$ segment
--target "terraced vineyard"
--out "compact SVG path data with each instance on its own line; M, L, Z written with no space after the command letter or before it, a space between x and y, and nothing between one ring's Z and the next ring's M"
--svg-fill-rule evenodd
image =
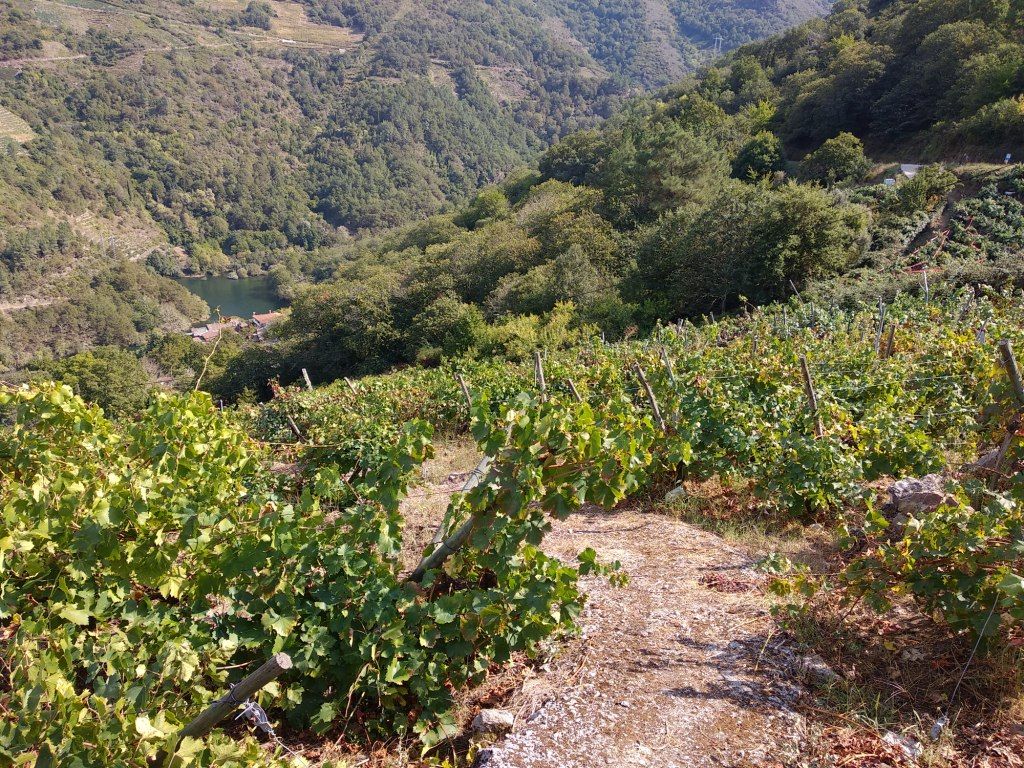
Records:
M0 105L0 138L6 138L18 143L24 143L32 140L36 136L29 125L23 119L4 107Z
M883 611L904 595L957 630L973 632L997 646L1018 636L1024 613L1018 550L1024 542L1019 414L1024 397L1005 339L1023 345L1021 295L963 293L849 314L797 303L722 323L664 329L649 341L539 354L533 366L462 362L449 369L408 371L314 391L282 390L269 405L237 413L219 412L205 395L161 396L140 420L120 426L55 385L7 391L0 400L15 418L1 436L4 580L0 614L17 617L2 640L12 686L1 697L0 748L62 762L86 748L108 762L139 759L165 748L231 766L254 759L256 744L218 734L205 741L176 736L179 728L230 683L274 653L289 653L295 668L258 699L283 725L356 738L417 737L428 749L458 732L452 693L480 681L517 652L535 656L544 640L573 629L581 604L578 576L596 571L621 580L618 567L584 550L575 566L544 554L540 548L550 517L562 518L582 506L608 510L626 497L678 477L746 483L765 514L839 527L855 540L842 570L824 583L772 559L779 593L830 590ZM432 541L409 568L403 559L404 525L399 506L437 433L469 430L488 459L452 501ZM992 443L1003 448L978 480L965 473L949 483L950 500L899 525L874 511L870 488L877 479L954 467Z

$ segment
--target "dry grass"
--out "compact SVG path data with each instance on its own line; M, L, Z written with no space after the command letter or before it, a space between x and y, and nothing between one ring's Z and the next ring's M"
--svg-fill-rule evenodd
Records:
M776 552L818 571L828 569L837 556L836 537L827 529L821 526L806 527L785 517L766 512L747 481L737 479L733 481L714 478L706 481L683 483L687 495L673 503L656 505L659 510L685 522L715 533L727 540L740 545L756 555L765 555Z

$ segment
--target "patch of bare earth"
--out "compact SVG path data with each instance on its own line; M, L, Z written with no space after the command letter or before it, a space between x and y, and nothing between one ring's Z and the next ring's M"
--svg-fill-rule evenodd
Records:
M802 690L761 659L772 625L750 556L713 535L669 518L632 510L612 512L586 511L556 524L543 545L547 551L570 561L584 548L593 547L604 561L619 560L631 578L627 587L615 588L603 577L584 580L588 603L581 617L582 633L542 671L530 677L505 706L517 714L513 732L481 755L478 763L492 768L589 768L593 766L777 766L798 754L803 723L792 707Z

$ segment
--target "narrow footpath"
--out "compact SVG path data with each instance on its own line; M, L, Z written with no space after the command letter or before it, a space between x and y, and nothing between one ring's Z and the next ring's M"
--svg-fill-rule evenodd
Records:
M493 768L592 768L596 766L654 766L666 768L700 766L780 766L792 762L799 752L803 731L802 718L791 708L803 689L783 667L770 660L785 654L767 611L761 578L748 555L716 536L665 516L628 511L585 511L556 524L543 548L570 561L585 547L593 547L603 561L619 560L631 578L628 585L617 589L598 577L584 581L589 601L581 618L583 633L537 674L530 677L505 706L517 715L512 732L482 754L477 764Z

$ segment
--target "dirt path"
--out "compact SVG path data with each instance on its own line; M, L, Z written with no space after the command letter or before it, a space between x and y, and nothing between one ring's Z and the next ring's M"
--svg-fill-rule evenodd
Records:
M717 537L658 514L583 512L556 526L543 545L551 553L570 559L589 545L605 560L619 559L631 577L628 587L614 588L603 578L584 582L590 599L582 617L583 635L555 658L548 670L528 679L508 706L517 714L514 732L483 754L478 764L493 768L590 768L594 766L780 766L798 752L802 721L789 707L802 690L760 658L772 626L750 557Z

